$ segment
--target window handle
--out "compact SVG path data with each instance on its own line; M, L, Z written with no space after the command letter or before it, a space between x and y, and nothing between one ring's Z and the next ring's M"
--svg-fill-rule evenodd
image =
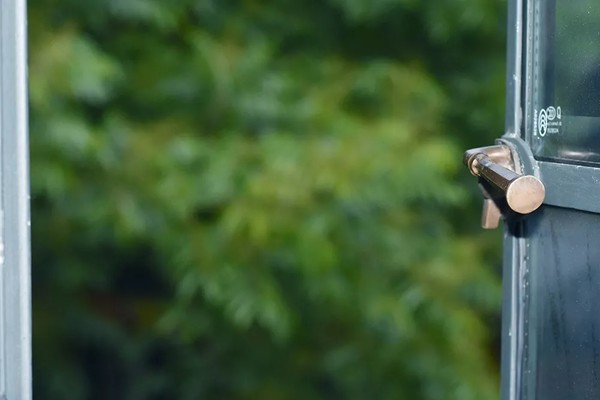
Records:
M543 184L537 177L530 175L521 175L516 172L510 148L504 145L496 145L468 150L464 155L464 162L472 174L480 178L480 185L484 194L484 213L482 224L484 228L494 228L498 221L500 214L497 207L493 204L493 200L505 200L506 204L512 211L522 214L528 214L539 208L545 199L545 188Z

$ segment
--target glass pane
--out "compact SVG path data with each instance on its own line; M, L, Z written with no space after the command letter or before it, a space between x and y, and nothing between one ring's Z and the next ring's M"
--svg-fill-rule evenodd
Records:
M558 161L569 161L586 164L600 164L600 0L538 0L533 3L533 17L530 23L532 47L528 62L528 76L532 78L528 83L528 109L526 115L526 132L536 158Z

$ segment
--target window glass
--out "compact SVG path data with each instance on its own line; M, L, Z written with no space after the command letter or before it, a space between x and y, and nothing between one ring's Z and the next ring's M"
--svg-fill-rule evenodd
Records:
M528 84L528 105L526 127L527 134L536 158L557 161L575 162L585 164L600 164L600 0L539 0L534 2L530 24L532 49L528 61L528 77L531 77Z

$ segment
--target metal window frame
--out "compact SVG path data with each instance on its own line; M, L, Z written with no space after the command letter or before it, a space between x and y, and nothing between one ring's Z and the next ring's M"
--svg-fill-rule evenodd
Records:
M32 398L31 337L31 300L30 245L29 177L27 83L27 45L26 0L3 0L0 10L0 28L1 32L0 51L1 62L0 71L0 203L1 245L4 252L0 256L3 260L0 269L0 398L7 400L20 399L27 400Z
M521 362L522 332L522 306L520 290L521 280L521 271L527 268L522 262L526 247L525 240L518 235L519 226L510 227L505 223L503 244L502 311L501 346L501 391L500 396L502 400L518 400L520 389L519 383ZM505 131L503 137L506 144L519 147L518 151L526 147L520 138L522 134L523 106L523 61L526 30L524 24L524 0L509 0L507 18L507 42ZM523 173L533 173L533 158L519 157L524 162L528 164L520 166Z
M600 213L600 205L596 202L600 195L600 185L598 185L599 168L536 160L526 142L525 121L531 107L533 87L532 79L534 58L533 50L535 37L534 0L509 0L508 5L506 102L505 132L502 141L512 147L518 153L522 172L543 178L546 189L545 204L560 207ZM524 393L530 397L535 396L535 388L523 387L521 380L523 368L527 368L528 362L525 357L533 343L529 343L525 334L528 325L527 290L529 251L524 233L525 221L512 221L504 226L503 257L503 280L501 376L501 400L519 400Z

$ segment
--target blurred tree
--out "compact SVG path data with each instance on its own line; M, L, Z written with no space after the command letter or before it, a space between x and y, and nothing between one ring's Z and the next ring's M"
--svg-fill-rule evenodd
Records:
M459 181L461 150L470 145L490 142L502 128L504 3L494 0L423 2L409 0L247 1L147 0L35 0L29 5L34 294L34 388L39 399L195 399L199 398L280 399L491 399L497 397L497 372L484 319L498 312L499 284L493 268L495 236L479 234L471 206L474 196Z

